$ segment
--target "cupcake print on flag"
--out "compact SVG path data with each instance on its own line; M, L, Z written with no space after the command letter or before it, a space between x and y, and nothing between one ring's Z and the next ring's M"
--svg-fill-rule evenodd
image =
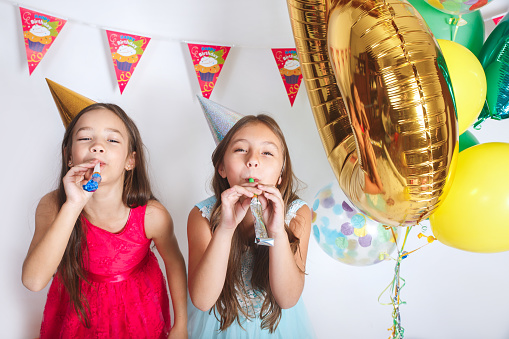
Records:
M146 37L123 33L110 31L106 31L116 75L121 94L122 94L150 40L150 38Z
M188 46L199 83L203 97L209 98L227 57L231 47L227 46L216 46L188 43Z
M296 50L297 49L282 48L277 49L272 49L273 54L275 59L289 98L292 107L294 102L299 89L302 78L302 74L300 64Z
M286 89L286 93L288 94L288 99L290 99L290 103L292 106L298 91L299 91L300 83L302 80L302 72L300 69L300 63L295 48L273 48L272 53L276 62L280 74Z
M21 20L25 44L29 70L29 74L31 75L50 47L58 35L65 24L66 20L20 7Z

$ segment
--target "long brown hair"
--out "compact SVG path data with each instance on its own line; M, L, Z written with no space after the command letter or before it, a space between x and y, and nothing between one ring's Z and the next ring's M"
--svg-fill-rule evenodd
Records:
M241 271L241 257L244 252L251 247L254 252L254 260L252 280L252 287L265 293L265 298L260 312L261 324L261 329L268 329L272 334L278 325L281 317L281 308L277 303L270 289L269 276L269 252L266 246L253 246L254 239L246 239L238 226L232 239L225 281L222 291L214 307L214 312L219 314L220 330L223 331L236 321L240 324L240 312L248 319L248 315L243 311L236 297L238 291L242 291L244 287ZM218 227L221 217L221 193L230 187L227 179L220 176L219 168L223 162L226 151L230 142L237 131L250 124L260 123L265 125L277 136L281 143L283 156L283 167L281 173L281 183L278 187L281 192L286 209L299 196L295 193L298 181L293 172L288 150L284 136L280 128L274 119L264 114L255 116L251 115L242 117L229 131L215 149L212 158L215 171L212 181L212 188L217 200L212 210L210 223L212 233ZM299 246L299 240L292 232L287 225L285 225L292 251L296 252Z
M67 128L62 143L62 163L59 186L57 192L60 209L67 199L62 179L70 169L68 165L72 148L73 130L80 117L90 111L98 109L106 109L112 112L122 120L128 132L128 154L135 152L135 166L133 170L126 171L124 177L122 200L125 205L131 208L144 205L154 197L152 193L145 164L144 147L138 130L135 124L119 106L113 104L97 103L85 108L73 119ZM84 268L84 254L87 250L86 231L82 225L80 216L76 221L63 256L57 270L57 275L62 282L70 297L70 302L83 324L88 327L90 326L88 315L89 307L88 302L81 290L82 282L87 282L86 274Z

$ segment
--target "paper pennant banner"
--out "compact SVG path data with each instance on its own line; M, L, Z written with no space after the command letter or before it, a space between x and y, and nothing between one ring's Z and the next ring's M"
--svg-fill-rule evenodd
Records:
M494 22L496 26L500 21L501 21L504 16L502 15L503 16L496 17L492 19Z
M145 50L151 38L141 36L106 30L108 42L109 44L116 75L120 91L121 95L122 94Z
M29 70L29 74L31 75L54 41L67 21L63 19L58 18L45 14L20 7L21 20Z
M218 46L188 43L188 46L199 83L203 97L209 98L225 62L231 47L229 46Z
M272 50L275 60L288 95L292 107L299 89L302 78L302 74L300 64L296 50L291 48L281 48L277 49L273 48Z

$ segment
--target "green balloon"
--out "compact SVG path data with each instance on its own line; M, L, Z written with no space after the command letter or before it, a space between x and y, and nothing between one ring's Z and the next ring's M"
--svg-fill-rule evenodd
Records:
M482 122L489 118L497 120L505 119L509 118L509 14L506 14L490 34L483 46L478 57L484 69L487 83L487 90L486 101L477 122L474 124L474 128L479 129Z
M482 66L485 68L490 64L496 60L498 55L504 47L505 43L509 36L509 15L506 14L500 22L497 25L494 30L490 33L483 46L481 52L478 57L480 61Z
M479 144L479 143L478 139L468 130L459 136L459 152L461 152L466 149Z
M451 23L451 20L459 19L459 15L446 14L436 9L422 0L407 0L419 13L424 19L434 35L436 39L442 39L456 42L468 48L474 55L478 56L483 45L484 39L484 22L480 11L476 11L472 13L464 14L460 17L468 23L458 28L454 39L456 25Z

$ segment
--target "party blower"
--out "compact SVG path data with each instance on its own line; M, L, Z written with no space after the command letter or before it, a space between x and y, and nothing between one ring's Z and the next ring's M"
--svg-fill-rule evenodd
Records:
M90 180L84 185L83 184L83 189L89 192L94 192L97 190L100 183L102 179L100 173L100 163L99 163L95 165L94 170L94 171Z
M457 152L458 130L452 86L445 60L437 43L422 17L408 2L400 0L287 0L294 37L306 87L318 131L328 159L340 186L354 205L365 214L386 225L395 226L412 226L427 218L441 203L449 188Z
M262 208L261 203L255 194L251 201L250 206L251 211L255 220L254 226L255 228L255 243L261 245L270 246L274 246L274 239L269 237L264 223L262 217ZM254 182L254 178L249 178L249 182L252 183Z

